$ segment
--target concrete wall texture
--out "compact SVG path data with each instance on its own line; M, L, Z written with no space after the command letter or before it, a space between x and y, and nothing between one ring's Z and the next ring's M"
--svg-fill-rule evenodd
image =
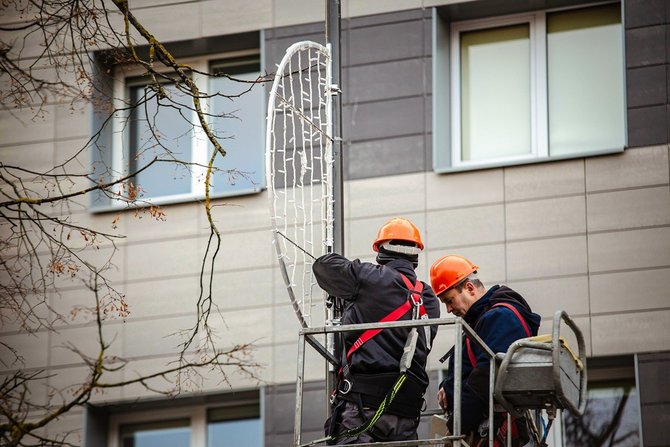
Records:
M624 0L628 145L622 153L446 174L432 172L432 150L432 114L432 6L491 5L493 1L344 1L343 6L343 68L345 163L345 243L347 255L371 261L370 244L380 224L398 214L412 219L421 230L427 249L420 257L419 276L426 279L430 263L447 252L459 253L476 261L485 284L505 283L518 290L543 317L542 333L549 330L554 310L563 309L573 316L586 335L589 357L639 354L639 382L645 446L670 445L666 429L670 399L665 381L670 367L670 300L670 69L670 3L662 0ZM291 439L293 396L296 373L296 334L298 329L273 253L266 193L221 200L215 216L223 234L222 253L216 264L215 297L226 319L219 326L224 346L256 339L256 359L264 365L266 446L287 445ZM194 308L183 303L197 292L200 262L208 234L205 212L197 202L165 206L165 222L134 218L132 211L122 212L118 231L128 236L116 248L113 280L129 299L131 317L106 326L117 354L133 361L133 370L144 371L173 360L176 342L167 335L193 322ZM171 42L264 29L264 66L270 72L290 43L307 38L324 42L322 2L277 0L157 2L147 0L132 3L140 18L155 26L158 37ZM0 160L36 169L47 169L70 155L89 138L89 110L50 102L41 119L33 120L30 110L0 110ZM73 385L85 370L78 358L60 346L70 340L90 340L94 350L93 325L83 314L54 333L45 331L28 338L13 325L0 328L2 340L21 347L27 368L45 368L54 374L49 386ZM304 426L315 437L321 427L325 399L322 391L323 363L314 352L308 355L308 417ZM83 287L64 281L60 292L51 294L51 306L63 312L90 299ZM76 209L60 210L82 224L108 230L116 214L91 214L84 200ZM133 387L94 397L97 403L150 397L145 389ZM441 332L429 365L437 380L438 358L452 345L451 333ZM57 430L82 429L83 414L74 410L60 421ZM232 389L256 387L258 383L233 375ZM222 392L216 377L205 377L204 392ZM16 23L17 17L0 12L0 23ZM112 247L104 244L93 256L110 255ZM26 57L37 54L28 47Z

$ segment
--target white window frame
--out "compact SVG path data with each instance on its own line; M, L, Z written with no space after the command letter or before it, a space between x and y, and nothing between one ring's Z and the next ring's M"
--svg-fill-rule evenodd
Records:
M452 119L451 156L452 167L479 167L495 162L516 162L548 156L548 125L546 91L547 87L546 58L546 45L537 44L541 40L546 41L545 12L515 15L481 20L476 20L453 23L451 29L451 89L452 93L451 114ZM461 143L461 89L460 36L463 32L487 29L521 24L529 24L530 56L531 140L531 153L515 156L502 156L491 159L467 161L461 159L462 148Z
M216 408L222 405L214 403L208 405L193 405L167 409L155 409L143 411L132 411L111 415L109 419L109 429L107 439L107 447L121 447L120 430L122 425L165 421L177 419L189 419L191 432L190 443L191 447L207 447L207 411L212 408ZM259 419L262 432L261 435L261 442L263 446L265 441L264 430L265 423L264 418L264 393L262 387L258 392Z
M186 193L142 198L142 201L154 205L160 205L201 200L205 198L204 184L202 180L205 175L209 158L208 154L209 141L202 127L197 126L193 129L191 160L198 164L190 166L191 174L191 185L190 192ZM128 134L124 129L127 125L127 121L130 111L115 114L112 120L112 163L113 181L129 174ZM263 65L263 52L261 48L231 52L218 53L205 56L181 59L180 63L186 64L193 68L192 79L201 92L209 92L209 77L198 72L208 73L212 62L238 57L258 55L260 60L261 73ZM123 65L115 67L113 86L113 105L115 110L121 110L130 104L129 88L133 83L130 79L143 76L147 72L140 67ZM215 192L211 190L210 198L238 196L261 192L265 187L265 179L261 184L248 190L240 190L229 192ZM112 198L110 208L114 209L127 207L126 203ZM209 101L201 101L203 112L207 113L209 109ZM191 111L191 121L196 124L199 120L196 111ZM121 193L121 185L116 185L113 191L117 193ZM262 114L258 119L265 121L265 105ZM264 171L263 165L258 168Z
M549 151L546 17L549 13L574 10L616 3L620 4L623 12L622 2L609 0L592 2L532 12L451 22L442 19L435 8L433 14L433 167L436 173L467 171L485 168L520 165L565 159L570 159L622 152L627 145L627 129L624 128L623 144L619 147L576 152L568 154L551 155ZM515 156L503 156L481 160L462 161L461 130L460 33L469 31L529 23L530 51L531 137L531 153ZM623 53L623 89L626 85L625 68L625 36L622 17L622 36L621 49ZM626 115L626 95L624 94L623 114ZM449 78L447 83L442 82L447 75ZM624 115L624 123L628 121Z

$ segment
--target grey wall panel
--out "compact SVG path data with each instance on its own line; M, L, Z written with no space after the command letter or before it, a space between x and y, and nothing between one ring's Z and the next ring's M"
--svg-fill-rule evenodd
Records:
M640 396L641 401L645 404L670 403L670 381L667 380L670 375L670 352L664 353L640 354L638 358L639 366Z
M666 63L666 25L658 25L628 30L626 32L626 64L628 68L657 64L662 64Z
M629 147L662 144L667 143L668 139L667 106L665 105L640 108L633 108L628 110L628 131Z
M640 400L644 445L650 447L670 446L670 433L667 428L670 424L670 385L667 380L670 375L670 352L660 352L660 353L638 354L638 381L640 392Z
M424 171L426 164L426 150L423 134L387 139L381 139L352 144L347 147L348 152L345 158L345 164L349 180L378 176L401 174Z
M666 17L666 12L667 0L626 0L625 16L626 28L633 28L652 25L656 25L665 23Z
M351 65L355 65L409 58L420 56L422 52L424 39L423 34L424 29L421 20L410 21L370 27L351 29L349 36L349 60Z
M388 99L390 94L395 97L423 95L425 89L424 82L426 61L422 58L414 58L405 60L353 66L344 70L348 73L344 99L348 103L355 103L368 101Z
M422 97L411 97L386 101L358 104L345 106L343 112L343 132L346 140L355 141L419 134L423 133L423 114L424 106Z
M627 105L630 107L636 107L665 104L667 101L667 65L656 65L654 66L629 69L627 73Z

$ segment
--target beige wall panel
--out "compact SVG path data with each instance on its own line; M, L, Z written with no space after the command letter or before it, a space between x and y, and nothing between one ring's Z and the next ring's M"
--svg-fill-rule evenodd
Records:
M571 317L589 314L589 287L587 275L573 277L527 281L511 281L507 285L520 293L528 302L533 310L545 319L551 319L557 310L565 310Z
M236 269L269 267L272 264L275 252L271 242L273 237L270 232L266 230L249 232L239 233L231 233L222 235L221 247L215 267L217 269L231 270ZM202 251L203 251L207 240L201 238Z
M149 242L147 241L180 237L191 238L198 235L202 226L206 224L206 219L204 207L197 203L186 203L166 206L161 208L164 213L164 217L160 219L153 218L146 209L121 213L121 230L133 241Z
M96 317L95 312L95 296L93 292L87 288L70 289L59 290L50 294L50 303L54 313L52 316L55 327L62 327L74 324L83 324L95 322ZM101 296L102 302L109 302L106 290ZM118 287L117 291L123 294L124 287ZM61 319L57 317L56 313L60 315Z
M202 32L204 36L212 36L264 29L272 27L272 7L273 3L272 0L213 0L201 2L202 24L203 29Z
M622 153L604 157L595 157L586 159L586 187L588 192L663 184L667 184L669 180L668 161L668 147L664 145L646 148L639 148L626 150Z
M571 317L582 333L585 341L586 353L587 356L596 355L601 355L594 351L592 344L592 329L591 320L587 317ZM575 335L571 329L566 325L564 321L561 321L560 332L560 336L566 339L570 347L577 353L579 352L577 340ZM537 334L551 334L553 326L553 318L543 318Z
M141 319L188 314L195 314L197 310L197 301L199 294L199 277L194 275L189 277L167 278L149 281L133 282L126 284L126 301L129 307L130 314L126 321L132 321L136 319Z
M379 14L410 9L418 8L422 7L422 0L349 0L344 4L343 11L343 16L345 13L345 9L347 17L365 16L363 15Z
M196 238L182 238L175 240L138 244L130 244L127 249L126 278L130 280L145 280L155 278L170 277L174 275L196 274L200 271L203 254L200 240ZM220 253L221 257L226 254L225 249Z
M659 269L591 275L590 282L591 310L594 314L640 310L645 310L668 307L668 290L670 290L670 268Z
M33 406L43 406L48 403L49 395L48 376L52 374L48 370L38 374L38 378L27 381L26 394L23 400ZM16 371L0 372L0 381L4 383L5 379L9 382ZM10 359L6 353L6 349L3 345L2 350L1 359L3 362ZM38 371L22 371L28 376L37 372ZM5 409L10 406L5 402ZM6 399L3 393L3 400ZM5 339L0 339L3 343ZM22 388L19 392L23 392Z
M505 168L505 200L524 200L537 198L550 197L573 194L579 194L584 192L584 166L582 160L572 160L540 164L536 164Z
M51 311L49 307L51 293L47 291L46 296L42 295L29 295L24 298L16 298L16 303L9 304L7 298L3 298L3 305L0 309L0 334L5 333L18 332L26 330L35 331L41 329L44 324L53 320L50 319ZM8 277L3 269L0 281L3 285L10 284ZM20 309L21 315L17 312L17 308ZM5 353L2 353L2 358L5 359Z
M267 192L259 194L254 194L237 197L218 199L212 202L214 207L212 211L214 222L222 233L226 233L232 231L245 231L267 229L269 234L270 222L270 217L269 204ZM203 216L201 227L202 232L209 233L209 228L205 214L204 207L200 207L196 212Z
M450 254L457 254L466 257L479 266L479 276L486 286L491 286L498 282L504 282L506 277L506 271L505 248L504 244L493 244L482 246L466 247L454 249L432 250L428 251L428 265L430 265L442 256Z
M300 329L300 325L292 307L290 304L274 306L272 315L273 327L272 342L276 344L297 342L298 338L298 333ZM311 326L319 326L319 324L311 324ZM286 303L290 302L287 298Z
M56 145L52 142L38 143L4 146L0 147L0 158L3 164L14 166L37 172L45 172L53 167L53 156ZM16 170L9 171L21 178L27 178L31 179L35 178L35 174L23 172ZM3 142L8 137L8 134L1 134Z
M187 315L181 316L128 321L124 323L123 346L122 355L127 358L134 358L172 354L178 353L181 349L180 345L188 335L184 334L178 334L177 332L190 330L195 324L195 314ZM212 320L217 318L213 316Z
M226 392L233 388L252 388L258 386L258 380L270 380L267 365L271 365L271 348L255 348L252 355L248 360L261 364L261 368L255 369L255 378L241 373L234 367L224 367L225 378L219 369L210 370L206 368L199 370L200 375L182 376L182 392L185 396L190 393L207 392ZM142 375L147 375L165 369L174 367L175 356L166 356L158 358L144 359L131 362L125 370L124 380L131 380ZM149 398L160 399L164 397L147 389L140 384L134 384L123 388L123 395L125 399ZM175 376L171 376L172 383L161 379L157 379L150 382L151 386L159 390L167 390L174 389L174 382Z
M98 356L100 349L97 326L93 324L88 326L72 328L62 328L51 333L49 343L50 358L49 362L51 366L70 365L79 365L85 362L80 355L72 351L69 347L73 346L80 352L89 357L95 358ZM119 321L109 321L103 323L102 331L105 341L112 344L106 351L106 355L111 356L118 356L122 354L122 337L124 325Z
M82 138L73 138L55 142L55 151L52 165L61 164L67 162L65 166L68 172L77 173L89 173L91 168L90 163L89 150L86 146L88 142L88 135ZM83 180L73 179L77 185L82 184L91 185L87 180Z
M670 332L667 328L670 324L670 310L629 313L597 316L592 317L593 337L593 354L599 356L612 355L628 353L662 351L667 350L670 345Z
M213 293L214 301L222 310L226 311L230 309L261 307L272 305L273 301L273 273L271 268L258 269L219 273L215 273L213 288Z
M507 273L510 280L581 274L586 273L587 267L586 236L581 236L567 237L510 243L507 246Z
M623 270L664 266L670 265L670 227L657 228L597 234L590 235L588 240L589 250L589 268L591 272L601 272L613 270Z
M503 243L505 239L504 230L504 210L503 205L490 205L486 206L438 211L434 211L428 214L427 221L428 236L425 243L432 249L443 247L456 247L477 244Z
M575 196L525 202L509 203L506 207L506 235L509 240L577 234L583 234L586 230L586 220L585 201L583 196Z
M490 169L484 170L441 175L430 172L426 173L426 193L427 209L446 208L469 206L480 204L498 203L503 201L503 169Z
M187 2L180 0L133 0L131 4L132 10L136 10L141 9L153 7L169 5L175 3L196 3L200 0L191 0Z
M666 186L660 187L592 194L587 195L589 231L616 230L648 226L665 225L670 224L670 189Z
M272 369L274 369L272 379L273 383L295 383L297 375L297 349L298 341L297 338L294 342L286 344L278 344L274 346ZM325 360L310 346L306 344L305 351L305 367L304 380L324 380L325 376Z
M442 5L453 4L469 2L474 0L423 0L422 2L422 6L425 7L429 7Z
M325 3L321 2L316 2L312 0L274 0L274 9L273 13L274 17L273 27L278 27L305 23L320 22L325 22Z
M72 106L65 104L56 106L55 138L60 139L69 139L83 137L88 137L90 132L90 110L91 106L87 103L80 102Z
M365 256L376 256L372 248L373 243L381 226L395 215L386 215L383 216L365 219L359 219L347 221L345 228L346 232L345 237L349 237L345 248L347 255L351 258ZM397 216L404 217L412 221L416 225L420 232L423 242L427 246L425 214L421 213L405 213Z
M62 445L81 445L83 441L84 415L80 409L75 409L68 412L51 423L47 428L47 432L48 436L57 438L68 443Z
M85 250L77 252L77 256L82 260L92 265L99 270L101 275L105 277L113 286L120 286L120 282L123 280L124 256L125 247L120 245L115 249L108 245L102 245L98 248L95 246L88 246ZM66 273L56 276L54 282L54 286L60 288L72 288L81 287L83 281L90 281L90 271L82 265L82 261L74 260L77 264L78 270L75 276L73 277ZM44 256L45 265L49 265L52 259L50 256ZM79 236L73 234L72 240ZM75 245L76 241L71 245Z
M135 10L134 13L138 20L145 25L147 29L157 39L164 42L171 42L189 39L194 39L202 36L202 23L201 18L202 12L201 5L198 1L193 3L178 4ZM139 38L138 41L141 44L146 44L145 39Z
M349 209L348 218L357 218L373 216L381 216L394 217L425 210L425 173L411 174L358 180L347 182L349 187L348 203Z
M14 109L10 112L5 110L0 111L0 135L2 135L1 146L32 143L53 139L55 134L55 106L44 106L42 113L29 109ZM48 156L51 161L53 155L51 152Z
M51 391L56 393L52 399L52 404L60 404L63 402L59 397L58 392L70 399L76 391L79 391L80 387L89 380L90 368L82 365L77 367L67 368L52 368L48 371L51 376L49 379L49 384ZM102 402L121 399L122 395L121 388L109 388L105 389L99 388L91 394L90 403ZM100 383L115 383L123 381L123 376L121 371L109 372L105 371L100 379Z
M234 311L227 311L220 316L216 313L212 313L209 323L215 331L216 335L217 346L221 349L227 349L237 344L252 343L261 346L268 345L272 343L274 329L273 324L272 311L272 307L269 306L264 308L258 308L251 310L247 309Z

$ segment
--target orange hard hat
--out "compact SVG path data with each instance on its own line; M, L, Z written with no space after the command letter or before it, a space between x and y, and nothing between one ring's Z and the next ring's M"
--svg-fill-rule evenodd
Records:
M411 242L417 245L419 249L423 250L424 246L418 229L413 223L406 219L401 217L396 217L385 223L379 230L376 238L373 244L373 250L378 253L380 244L387 241L395 240Z
M431 286L437 296L458 284L469 275L478 270L479 267L464 257L456 255L448 255L440 258L431 265L430 274Z

